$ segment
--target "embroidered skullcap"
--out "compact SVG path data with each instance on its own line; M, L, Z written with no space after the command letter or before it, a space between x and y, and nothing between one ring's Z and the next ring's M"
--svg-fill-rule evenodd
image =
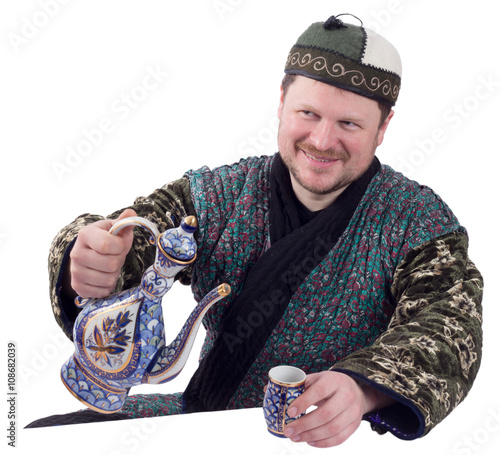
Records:
M400 90L402 67L400 57L395 47L384 38L375 32L365 27L346 23L337 18L341 15L330 17L327 21L314 23L300 36L288 55L284 73L305 76L343 89L348 90L391 106L395 104Z

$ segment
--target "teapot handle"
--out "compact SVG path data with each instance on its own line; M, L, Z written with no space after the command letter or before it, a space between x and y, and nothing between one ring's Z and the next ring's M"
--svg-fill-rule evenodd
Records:
M149 238L149 242L154 245L155 245L160 234L158 230L154 224L150 221L144 218L140 217L129 217L120 220L113 225L109 231L110 234L116 235L124 228L131 225L144 227L151 233L151 237Z
M124 228L131 225L136 226L140 226L146 228L151 234L149 241L152 245L156 245L158 239L160 234L158 230L154 224L148 220L144 218L140 217L129 217L120 220L115 223L108 232L111 234L116 235ZM75 305L79 308L82 308L88 304L93 302L97 299L91 298L82 298L78 296L74 301Z

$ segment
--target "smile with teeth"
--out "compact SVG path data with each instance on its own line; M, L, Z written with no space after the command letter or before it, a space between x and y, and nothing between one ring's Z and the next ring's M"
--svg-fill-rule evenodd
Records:
M336 159L330 158L332 159L320 158L319 158L303 150L304 154L309 158L314 161L328 163L326 162L336 161Z

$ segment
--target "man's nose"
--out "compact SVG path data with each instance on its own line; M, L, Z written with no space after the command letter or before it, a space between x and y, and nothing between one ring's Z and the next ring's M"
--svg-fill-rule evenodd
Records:
M309 135L309 139L312 145L314 145L318 150L323 151L333 148L339 143L338 133L333 123L322 120L316 124L314 128Z

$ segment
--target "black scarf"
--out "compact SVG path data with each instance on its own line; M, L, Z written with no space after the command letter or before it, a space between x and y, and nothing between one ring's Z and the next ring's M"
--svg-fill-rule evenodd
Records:
M250 271L240 293L224 315L220 331L212 348L203 359L184 393L184 413L224 410L264 346L268 338L283 315L291 298L303 281L335 245L347 226L371 180L381 166L376 157L366 172L342 192L335 202L304 224L304 211L293 192L288 170L277 153L273 163L271 175L270 230L271 246L259 259Z

